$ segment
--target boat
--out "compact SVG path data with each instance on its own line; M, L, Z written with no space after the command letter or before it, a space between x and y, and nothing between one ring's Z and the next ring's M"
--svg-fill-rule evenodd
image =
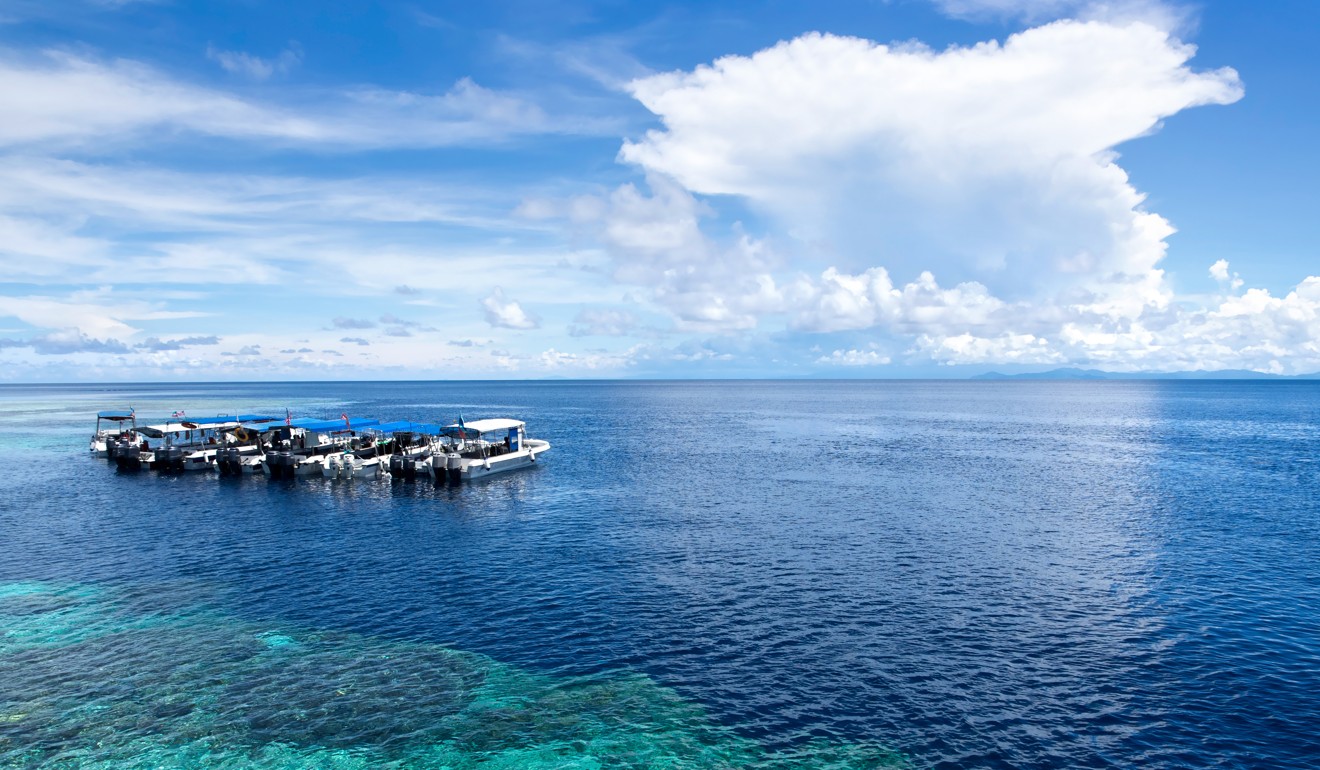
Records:
M444 481L452 485L478 480L494 474L530 467L536 464L539 456L550 448L549 441L527 438L524 421L508 418L491 418L445 426L441 435L450 440L449 449L445 452L443 469L439 466L440 454L433 455L430 466L430 474L437 484Z
M443 429L440 425L405 421L398 421L371 427L371 432L379 436L378 445L384 447L382 469L394 481L415 482L418 478L427 476L432 456L440 445L437 441L442 435Z
M226 431L244 422L272 421L276 418L259 415L229 415L178 420L155 425L135 426L132 432L134 436L132 443L116 446L115 461L120 470L135 470L144 466L163 471L184 471L188 465L187 458L200 450L219 449L225 439ZM199 459L200 467L209 468L214 459L214 452Z
M365 458L359 456L348 448L340 453L327 455L321 458L320 468L323 478L348 480L359 479L374 479L380 476L382 467L381 458L377 456Z
M110 448L117 439L129 440L136 425L135 411L131 408L127 411L101 411L97 413L97 419L95 428L89 443L89 450L95 457L110 457ZM102 428L103 421L114 427ZM129 423L128 427L123 426L125 422Z
M267 437L280 426L264 422L241 423L226 430L228 438L226 447L217 450L212 466L220 476L232 476L251 475L263 473L263 464L268 445L262 437Z
M346 418L339 420L320 420L303 418L289 421L272 429L269 445L261 464L265 472L273 478L288 478L323 475L325 460L328 455L343 451L346 447L356 451L363 446L358 433L381 422L373 418Z

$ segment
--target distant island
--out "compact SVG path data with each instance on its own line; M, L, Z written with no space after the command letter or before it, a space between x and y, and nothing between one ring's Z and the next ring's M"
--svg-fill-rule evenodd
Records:
M1297 375L1283 375L1236 369L1207 371L1201 370L1186 372L1110 372L1092 369L1060 368L1049 371L1013 374L1006 374L998 372L988 372L970 377L976 380L1269 380L1290 379L1311 380L1320 379L1320 373Z

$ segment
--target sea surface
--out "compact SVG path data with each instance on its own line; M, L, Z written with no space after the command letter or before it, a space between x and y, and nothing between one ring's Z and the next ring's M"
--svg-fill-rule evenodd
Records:
M0 386L0 768L1193 768L1320 767L1320 389L1318 382L501 382ZM553 445L538 467L458 488L413 484L120 473L86 451L95 411L133 405L141 418L258 411L450 421L514 415Z

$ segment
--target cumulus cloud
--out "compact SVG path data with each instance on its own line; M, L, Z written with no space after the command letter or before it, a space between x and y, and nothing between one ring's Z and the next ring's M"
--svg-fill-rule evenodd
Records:
M529 314L514 300L505 298L502 288L496 286L490 294L481 301L487 323L494 327L521 330L534 329L539 327L539 320Z
M641 286L686 329L747 330L774 316L801 333L866 332L906 341L904 355L948 363L1101 361L1129 367L1169 359L1179 337L1205 335L1225 309L1194 312L1177 303L1159 265L1173 227L1147 208L1118 161L1115 146L1160 129L1165 119L1189 107L1233 103L1244 91L1232 69L1196 71L1188 65L1196 49L1176 39L1156 14L1109 12L1089 8L1090 20L1059 20L995 41L935 51L914 42L890 46L853 38L811 33L748 56L730 56L696 69L633 80L628 89L663 125L623 145L619 158L645 171L649 195L632 185L567 206L525 205L524 216L565 215L579 227L588 222L612 259L615 280ZM754 238L735 227L726 239L711 237L704 226L715 216L706 196L735 196L760 215L770 237ZM1309 300L1305 285L1284 300L1255 298L1261 306L1293 320ZM821 359L863 360L864 349L842 348ZM1212 267L1212 274L1236 290L1226 264Z
M732 55L689 73L671 73L634 81L631 92L665 124L621 149L621 159L675 179L691 192L743 196L807 238L830 243L842 269L864 269L883 259L890 270L926 270L960 281L975 277L996 292L1015 294L1076 283L1079 276L1140 275L1155 268L1171 229L1161 217L1141 210L1142 197L1114 161L1113 146L1157 129L1163 119L1193 105L1231 103L1243 94L1236 73L1228 69L1197 73L1185 66L1195 50L1150 24L1061 21L1013 35L1005 41L934 51L915 44L888 46L854 38L810 34L745 57Z
M368 346L371 344L367 339L356 337L342 337L339 342L350 344L355 344L361 346Z
M713 213L691 193L664 176L648 176L646 192L632 184L624 184L605 197L583 196L569 203L567 214L577 226L591 228L613 256L613 277L621 282L649 287L652 299L673 314L681 329L703 331L751 329L761 314L778 311L783 301L769 272L780 264L764 242L740 232L730 243L719 243L702 232L700 221Z
M836 366L870 366L885 365L891 362L890 357L875 350L843 349L836 349L831 354L817 358L815 363Z
M798 287L797 296L801 298L794 321L796 328L819 332L862 329L881 326L902 332L945 331L988 328L1002 323L1012 311L1007 304L989 294L984 286L970 281L949 289L940 288L931 272L923 272L917 280L896 288L885 268L872 268L859 275L846 274L830 267L815 281L807 281Z
M1235 291L1243 286L1244 282L1236 272L1230 274L1228 261L1224 259L1220 259L1211 265L1209 272L1210 276L1230 290Z

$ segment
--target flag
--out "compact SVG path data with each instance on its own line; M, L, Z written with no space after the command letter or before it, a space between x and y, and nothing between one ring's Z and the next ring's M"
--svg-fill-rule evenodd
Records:
M185 416L185 412L182 410L177 410L172 413L172 418L182 418Z
M135 408L131 406L130 407L130 411L129 415L130 419L134 419L135 421Z
M345 421L346 429L350 430L352 429L351 422L346 413L341 413L341 418Z
M286 407L286 415L285 422L286 426L291 426L291 415L290 410Z

